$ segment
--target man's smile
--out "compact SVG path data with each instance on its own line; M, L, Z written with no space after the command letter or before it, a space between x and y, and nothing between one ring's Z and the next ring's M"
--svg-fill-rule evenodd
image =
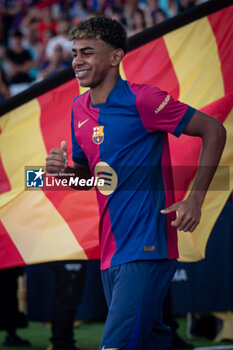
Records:
M76 78L81 78L86 76L91 70L89 69L84 69L86 70L81 70L75 71L75 74Z

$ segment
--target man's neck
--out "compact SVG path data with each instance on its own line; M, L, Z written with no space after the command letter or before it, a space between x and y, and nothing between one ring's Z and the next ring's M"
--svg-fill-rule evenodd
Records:
M119 73L112 76L107 79L101 84L93 88L90 88L90 93L92 104L100 104L105 103L110 93L116 84L119 78Z

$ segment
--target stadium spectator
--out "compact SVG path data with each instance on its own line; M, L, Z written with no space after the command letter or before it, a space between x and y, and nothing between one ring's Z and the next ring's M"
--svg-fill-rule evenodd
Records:
M50 267L53 272L55 284L52 305L52 336L51 341L53 346L48 349L55 350L79 350L74 344L75 342L73 338L73 325L75 318L76 309L81 300L83 292L84 283L86 275L86 261L76 261L59 261L50 263Z
M196 5L196 0L178 0L178 13L183 12L192 8Z
M146 25L145 15L143 11L141 9L137 8L136 11L133 12L132 21L133 19L132 26L132 30L128 31L128 36L131 36L140 32L144 29L145 29Z
M63 59L71 62L72 56L72 44L71 42L67 40L67 34L70 27L70 25L69 21L65 19L61 19L58 23L57 30L57 35L50 39L47 44L46 49L46 58L49 59L53 56L55 47L56 47L58 43L62 48L63 50Z
M17 289L18 289L17 282L18 277L23 274L23 267L15 267L17 268L0 269L0 311L1 309L0 318L0 329L6 331L6 337L3 343L4 346L11 347L30 346L30 342L19 337L16 332L17 329L27 327L27 320L24 313L20 312L18 308Z
M29 74L30 69L33 67L34 63L28 50L25 50L22 44L23 36L22 32L17 30L13 33L12 40L12 48L6 51L6 59L8 66L8 72L10 76L9 85L10 92L12 96L28 88L33 80Z
M153 11L152 10L151 16L153 25L159 24L160 23L166 20L167 18L165 13L162 9L158 8Z
M37 0L36 2L37 8L41 10L42 9L47 8L51 8L59 2L56 0Z
M64 56L61 62L71 61L71 47L70 43L66 38L66 34L71 24L77 24L82 20L97 14L103 14L109 17L117 20L124 25L129 36L133 35L144 29L160 23L165 20L198 4L208 1L209 0L98 0L6 0L0 0L0 41L6 48L7 54L11 49L12 33L19 29L25 36L22 45L25 50L30 53L31 58L27 64L31 64L30 70L26 72L27 79L32 79L39 75L46 76L45 71L49 62L54 64L54 60L58 59L58 52L52 59L50 56L53 52L57 42L62 46ZM12 86L14 79L15 73L8 57L8 65L4 62L0 62ZM21 89L17 81L17 88L12 94L18 93ZM60 67L50 70L53 72L62 69L63 62ZM27 85L31 81L26 81ZM22 89L26 88L21 85ZM69 18L68 22L65 18ZM59 47L56 51L60 51Z
M2 68L0 66L0 104L4 102L6 99L10 97L10 93L8 88L6 79L5 74Z
M25 29L25 36L22 43L23 47L27 50L28 50L34 63L34 67L29 71L29 74L31 78L35 79L40 65L42 61L44 50L42 45L39 41L38 32L38 23L36 19L32 18L29 23L27 28L23 28Z
M8 45L8 41L10 32L13 28L14 30L18 29L18 28L26 10L25 5L25 1L23 0L1 0L0 3L0 12L2 27L2 34L1 41L4 45Z
M38 74L37 79L43 79L62 70L67 67L72 66L71 65L70 61L64 60L64 51L63 47L59 44L57 43L53 49L53 53L48 57L48 59L43 62L40 72Z
M124 12L123 7L118 7L114 6L112 7L108 7L110 8L106 9L105 14L106 16L116 20L122 24L126 27L126 20L124 16Z
M55 22L52 16L51 9L50 7L44 7L42 10L41 8L39 12L38 10L39 22L38 28L39 32L39 39L42 44L45 45L45 36L44 38L45 32L46 30L50 30L56 33L57 25L56 20Z
M124 5L124 14L126 30L130 32L132 29L133 31L133 15L135 11L136 11L138 7L137 0L126 0L125 4Z
M88 18L88 9L87 5L86 0L81 0L75 1L77 0L73 1L72 2L69 10L69 14L72 19L76 21L74 22L77 23L81 20Z

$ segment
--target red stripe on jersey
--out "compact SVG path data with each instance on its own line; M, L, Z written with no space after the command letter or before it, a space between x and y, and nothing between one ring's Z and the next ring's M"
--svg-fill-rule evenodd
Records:
M86 158L88 158L92 174L94 177L94 168L97 163L101 161L100 149L100 145L93 142L92 138L95 131L95 127L99 126L98 118L99 116L99 108L94 108L91 106L90 93L89 92L76 99L73 105L74 121L74 129L75 135L80 146L81 146L85 138L85 142L88 143L88 154L86 154ZM99 224L99 231L100 235L99 239L101 252L101 269L108 269L111 265L111 260L116 250L116 244L113 232L111 230L111 222L108 205L108 196L102 195L97 188L96 192L99 209L99 217L104 219ZM82 127L78 129L78 120L76 119L83 118L85 119L89 117L88 122ZM104 232L103 236L100 232Z
M165 43L163 38L159 38L151 42L128 53L123 60L123 65L127 80L131 82L138 83L147 84L156 87L158 86L161 89L166 91L173 96L174 99L178 99L179 95L179 83Z
M99 214L101 219L102 216L103 220L100 221L99 233L103 232L103 235L100 235L101 260L101 270L104 270L110 267L111 267L111 260L116 250L116 243L114 235L112 231L111 230L111 221L109 213L108 202L108 196L105 196L97 192L97 198L99 205Z
M169 150L169 146L167 140L167 134L164 134L163 150L161 159L162 165L163 176L165 189L165 194L166 208L172 205L175 201L174 192L170 189L172 188L173 178L171 166L171 162ZM176 216L176 212L173 212L166 214L167 226L167 240L168 258L173 259L178 258L177 237L177 229L171 226L171 222L175 220Z

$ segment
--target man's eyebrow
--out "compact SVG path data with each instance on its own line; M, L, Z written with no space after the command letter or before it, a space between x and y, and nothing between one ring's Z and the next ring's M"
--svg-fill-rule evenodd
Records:
M80 49L79 48L79 52L80 50L81 52L87 50L96 50L94 48L90 47L85 47ZM72 51L75 52L77 51L77 49L73 48L72 47Z

